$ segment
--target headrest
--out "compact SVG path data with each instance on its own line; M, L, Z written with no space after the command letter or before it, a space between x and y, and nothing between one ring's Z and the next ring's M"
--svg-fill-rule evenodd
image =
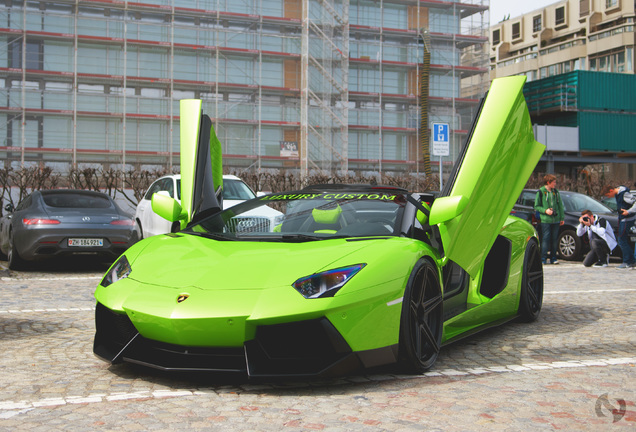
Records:
M312 210L312 216L315 221L320 224L333 224L337 222L340 215L342 211L340 205L339 207L336 203L336 207L332 209L319 209L317 208Z
M427 215L423 212L421 210L417 210L416 215L417 220L419 221L422 226L425 226L428 222L428 215ZM424 202L423 201L422 205L425 209L429 211L429 215L430 213L430 206L428 203Z

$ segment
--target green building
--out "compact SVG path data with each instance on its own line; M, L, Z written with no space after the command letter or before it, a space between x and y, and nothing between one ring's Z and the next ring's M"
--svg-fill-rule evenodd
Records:
M636 75L630 74L583 71L575 71L525 83L524 91L532 119L537 140L547 145L547 150L537 170L552 172L556 163L563 169L580 167L588 164L611 163L625 164L619 175L635 179L636 148Z

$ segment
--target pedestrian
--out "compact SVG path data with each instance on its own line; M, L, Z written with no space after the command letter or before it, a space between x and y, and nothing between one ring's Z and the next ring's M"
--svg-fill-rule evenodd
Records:
M618 244L621 248L623 260L622 264L617 267L618 269L636 268L636 251L633 250L629 242L630 230L633 227L636 220L636 198L632 195L627 187L623 186L616 187L611 185L606 185L602 190L602 194L609 198L613 197L616 199L619 223L618 230Z
M551 174L544 175L544 185L538 190L535 198L534 209L537 213L540 221L541 237L541 256L543 264L548 264L548 251L550 254L550 264L557 264L557 246L559 231L559 227L564 224L564 207L559 192L556 188L556 177Z
M585 267L607 267L609 262L609 257L611 253L617 245L617 243L612 226L607 220L594 214L589 210L584 210L581 214L577 228L577 235L581 237L587 233L591 250L586 256L583 262Z

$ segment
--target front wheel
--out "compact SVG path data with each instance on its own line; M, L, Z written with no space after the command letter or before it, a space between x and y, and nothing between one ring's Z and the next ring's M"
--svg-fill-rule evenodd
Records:
M518 309L519 320L523 322L530 322L535 321L538 317L542 307L543 293L543 267L541 261L541 255L538 243L534 238L531 238L527 245L524 257L519 306Z
M399 358L402 368L409 373L422 373L432 367L436 360L440 351L443 326L443 306L442 295L438 272L436 266L427 259L421 259L415 266L410 276L405 291L401 316Z
M562 259L567 260L576 260L580 259L582 246L581 243L581 239L577 236L575 231L569 230L565 230L559 234L558 239L558 254Z

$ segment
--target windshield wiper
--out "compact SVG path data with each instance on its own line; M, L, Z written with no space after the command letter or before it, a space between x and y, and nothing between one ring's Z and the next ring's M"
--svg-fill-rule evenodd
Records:
M312 235L304 234L283 234L282 237L282 241L293 242L306 242L311 241L324 240L332 237L324 237Z
M199 236L210 239L222 241L232 241L239 240L235 237L228 237L227 235L218 233L205 232L185 231L181 231L181 233L195 235L195 236Z

